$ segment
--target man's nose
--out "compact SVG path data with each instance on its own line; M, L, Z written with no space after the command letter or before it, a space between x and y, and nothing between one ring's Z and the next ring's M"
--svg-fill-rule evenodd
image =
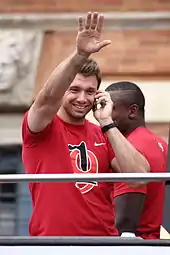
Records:
M79 102L85 102L86 101L86 97L84 92L80 92L77 99Z

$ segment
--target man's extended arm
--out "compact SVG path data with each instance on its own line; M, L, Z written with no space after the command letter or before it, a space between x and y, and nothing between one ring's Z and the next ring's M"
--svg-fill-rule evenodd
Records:
M75 51L74 53L65 60L55 69L38 95L34 103L31 107L28 114L28 123L29 129L33 132L39 132L43 130L52 120L54 116L57 112L61 104L61 100L65 92L75 77L79 70L79 69L86 59L86 57L79 54Z
M61 100L65 92L74 79L76 75L86 60L92 53L97 52L102 48L106 46L112 42L108 40L101 41L100 39L104 16L97 13L91 13L89 12L84 23L81 17L79 19L79 28L78 33L76 39L76 49L74 53L65 60L55 69L38 95L35 101L31 107L28 114L28 123L29 129L33 132L40 132L50 123L57 112L61 104Z

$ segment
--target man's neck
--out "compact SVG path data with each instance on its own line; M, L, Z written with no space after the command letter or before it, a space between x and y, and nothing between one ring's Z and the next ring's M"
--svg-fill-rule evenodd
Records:
M129 128L125 131L124 135L127 136L135 130L136 128L141 127L145 127L146 125L144 120L139 120L141 121L136 122L131 125L129 125Z
M83 125L85 122L85 118L79 118L81 119L75 118L73 117L68 115L65 111L64 109L60 108L57 113L57 114L64 122L74 125Z

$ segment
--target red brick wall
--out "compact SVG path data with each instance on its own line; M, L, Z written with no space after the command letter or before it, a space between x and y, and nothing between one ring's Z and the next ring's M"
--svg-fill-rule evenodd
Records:
M170 76L170 31L128 31L122 32L119 31L115 32L105 32L103 37L112 40L112 45L103 50L99 53L93 55L99 63L104 77L138 75L142 77L147 76L153 76L157 79L161 76ZM39 66L37 76L37 91L41 87L55 66L65 58L74 50L76 32L49 32L45 34L44 43Z
M170 0L86 0L82 1L78 0L0 0L0 12L57 12L68 12L74 12L78 11L85 12L90 10L93 11L150 11L166 11L170 10Z

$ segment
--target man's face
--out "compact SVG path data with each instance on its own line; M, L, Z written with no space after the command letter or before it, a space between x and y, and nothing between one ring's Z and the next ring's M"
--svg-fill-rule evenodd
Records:
M98 84L96 76L92 76L86 77L78 73L68 89L65 93L63 97L62 106L69 117L70 118L72 118L77 121L85 118L86 114L92 109L94 101L94 98L97 90L97 86Z
M116 123L119 130L124 134L129 127L130 120L129 119L130 109L127 105L123 103L123 92L121 91L113 91L112 93L111 91L111 96L112 100L114 103L114 105L112 113L112 118Z

